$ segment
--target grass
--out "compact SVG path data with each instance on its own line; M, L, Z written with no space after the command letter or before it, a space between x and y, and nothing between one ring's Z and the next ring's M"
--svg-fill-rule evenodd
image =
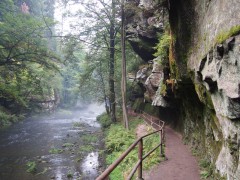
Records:
M70 171L68 171L67 176L67 178L73 178L73 173Z
M82 162L80 161L84 158L83 157L79 157L74 160L76 162Z
M85 142L83 143L90 143L97 142L98 141L98 137L96 135L92 134L84 134L86 135L82 135L80 138Z
M200 175L201 179L205 179L210 178L213 174L213 168L210 161L208 160L210 159L201 159L199 162L200 170L201 168Z
M53 148L49 150L49 153L54 154L60 154L64 151L62 149L54 148Z
M211 179L224 180L228 179L224 176L222 177L219 173L215 172L214 171L215 167L214 164L211 163L210 158L206 158L205 154L201 154L201 152L197 149L192 148L192 154L197 157L198 157L199 161L198 162L200 169L200 178L203 179ZM186 138L185 141L186 142L187 142Z
M84 127L84 124L79 122L74 122L73 125L73 127Z
M64 147L73 147L75 145L71 143L65 143L61 146Z
M204 170L200 172L200 175L201 179L206 179L211 176L211 174L208 170Z
M106 161L108 165L112 164L136 139L135 130L138 125L143 123L144 121L141 119L137 118L130 118L130 131L126 131L121 123L113 124L110 127L107 132L105 144L106 146L106 150L107 154ZM138 151L136 147L110 175L111 180L112 179L119 179L117 180L125 179L126 177L130 172L132 168L136 163L138 159ZM145 154L151 150L155 147L156 147L159 142L159 135L157 134L147 138L143 141L144 147L144 153L142 154ZM145 170L160 162L160 160L159 153L160 155L159 149L153 153L147 158L144 161L143 166Z
M26 171L29 173L34 173L32 174L36 173L37 169L36 166L36 162L34 161L30 161L26 163L27 169Z
M83 145L79 147L79 153L86 152L90 152L94 150L94 147L90 145Z
M110 126L112 123L107 113L104 113L102 114L97 117L97 121L100 123L102 128L106 128L110 127Z

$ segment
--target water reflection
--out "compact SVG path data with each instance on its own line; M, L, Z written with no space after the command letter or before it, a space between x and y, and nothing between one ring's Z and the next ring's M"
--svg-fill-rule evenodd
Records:
M58 167L56 170L56 176L55 176L57 180L62 180L63 177L62 168Z
M98 158L99 155L98 152L93 152L89 153L85 159L83 161L81 165L81 169L83 169L85 174L91 174L91 175L96 177L98 174L97 168L99 167L99 163Z

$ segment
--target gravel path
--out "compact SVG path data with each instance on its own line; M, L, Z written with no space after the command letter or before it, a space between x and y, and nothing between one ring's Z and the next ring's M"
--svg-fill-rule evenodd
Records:
M181 136L169 127L165 126L165 134L166 140L165 145L166 145L165 149L166 155L167 160L163 162L156 166L148 172L144 172L144 180L200 180L199 170L196 159L192 155L190 151L188 146L187 146L182 143Z

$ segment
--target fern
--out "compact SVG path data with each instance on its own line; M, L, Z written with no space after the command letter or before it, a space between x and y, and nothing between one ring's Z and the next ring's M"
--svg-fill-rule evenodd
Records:
M164 60L168 59L169 50L171 38L170 35L166 32L161 36L159 38L159 42L155 48L158 51L153 55L157 57L159 56L162 62L161 62L162 64Z

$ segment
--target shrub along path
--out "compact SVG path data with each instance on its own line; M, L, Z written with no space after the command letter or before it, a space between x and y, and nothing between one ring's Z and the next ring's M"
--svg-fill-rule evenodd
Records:
M167 160L161 163L153 168L149 171L148 172L144 172L144 180L200 180L199 169L196 159L194 156L192 156L191 152L188 146L183 144L181 139L182 139L181 135L175 132L174 130L167 126L165 126L165 153ZM145 131L145 128L138 128L138 131ZM142 132L137 132L143 134L145 134ZM129 114L132 115L133 111Z

